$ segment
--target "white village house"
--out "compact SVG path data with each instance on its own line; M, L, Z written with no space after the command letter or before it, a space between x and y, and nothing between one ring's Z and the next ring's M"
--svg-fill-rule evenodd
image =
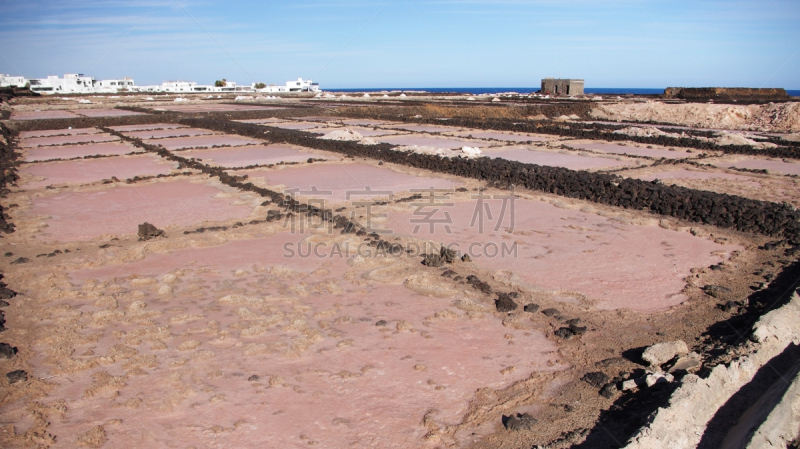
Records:
M99 93L108 94L123 92L176 93L182 94L199 93L237 93L241 92L260 93L285 93L320 92L319 84L299 78L295 81L288 81L282 86L271 84L263 88L257 89L255 82L250 86L237 86L236 82L226 81L223 86L207 85L199 85L195 82L181 81L166 81L159 85L137 86L132 78L126 77L122 79L104 80L96 80L92 77L81 74L65 74L63 78L52 76L45 78L28 80L23 77L0 76L0 87L16 86L23 87L29 82L31 91L43 94L95 94Z
M13 76L5 74L0 74L0 88L5 87L24 87L28 81L24 77L20 76Z

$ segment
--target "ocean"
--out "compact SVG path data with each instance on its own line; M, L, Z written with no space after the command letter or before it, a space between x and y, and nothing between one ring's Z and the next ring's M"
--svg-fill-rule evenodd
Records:
M422 91L434 93L466 93L478 95L479 94L492 94L509 92L526 93L533 93L539 90L541 87L511 87L481 88L474 88L372 88L342 89L330 88L324 90L335 92L371 92L394 91ZM663 94L665 88L585 88L585 92L600 95L621 95L626 94L649 95L658 95ZM800 90L786 90L790 96L800 96Z

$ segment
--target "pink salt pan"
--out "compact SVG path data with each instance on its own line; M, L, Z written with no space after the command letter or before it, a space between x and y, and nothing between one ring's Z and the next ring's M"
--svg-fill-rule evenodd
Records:
M177 168L177 163L170 162L151 154L140 155L43 163L26 165L20 169L20 173L26 173L34 176L47 178L45 180L32 182L20 185L25 189L32 189L50 185L73 184L81 184L95 182L105 179L109 179L113 176L121 180L137 176L149 176L170 173L171 169Z
M144 115L144 113L125 110L119 109L81 109L72 111L76 114L88 117L106 117L123 116Z
M119 140L119 138L110 134L102 133L94 133L92 134L84 134L60 136L52 136L32 138L23 139L21 142L21 147L36 147L43 146L66 145L90 143L107 142Z
M403 280L385 283L367 280L363 268L348 281L346 259L284 258L283 247L297 245L301 236L283 233L262 239L235 241L208 248L192 248L150 256L140 262L70 273L79 284L83 279L119 280L126 291L131 289L122 278L133 274L160 277L175 270L185 270L182 279L202 278L203 298L182 294L184 280L174 284L176 296L168 301L160 300L152 292L141 298L154 325L167 331L166 349L153 351L150 342L132 343L140 356L154 360L140 375L128 375L121 386L97 395L84 395L96 372L123 373L130 358L118 357L101 366L55 378L58 387L50 394L68 401L67 419L54 420L48 430L64 441L112 418L122 422L105 428L109 447L213 446L224 447L362 447L409 448L425 446L424 414L441 426L460 422L479 388L502 389L535 373L559 370L556 347L539 332L503 326L502 320L490 313L469 318L451 305L459 296L440 298L420 295L400 285ZM148 320L112 324L114 332L104 332L91 346L96 357L105 355L127 335L134 335ZM69 303L86 315L100 310L89 301ZM319 337L305 350L292 349L308 333ZM231 304L217 300L233 293L244 296L244 302ZM290 277L272 275L272 266L294 271ZM250 337L245 330L266 321L264 330ZM35 367L42 377L54 368L41 362ZM217 332L201 332L208 324L228 334L220 339ZM300 285L311 294L295 295L288 287ZM443 309L452 312L451 318L432 318ZM117 405L138 399L136 408ZM194 350L177 349L191 340ZM332 291L318 291L324 285L339 287ZM378 320L387 320L387 326L375 326ZM131 302L120 299L121 310ZM268 313L258 305L264 299ZM184 325L185 317L198 317ZM260 346L274 350L255 351ZM234 277L234 270L246 270Z
M377 126L390 125L393 123L391 122L376 120L369 120L352 119L348 120L343 120L344 125L361 126Z
M300 120L312 121L323 122L330 122L341 121L345 119L341 117L319 116L308 116L306 117L293 117L293 119Z
M388 135L393 135L403 131L392 130L386 129L376 129L364 127L348 127L349 129L359 133L360 134L365 137L370 137Z
M718 251L728 252L742 248L735 246L724 246L687 233L667 230L655 225L641 225L625 224L590 213L558 208L546 202L517 199L515 203L514 232L512 238L503 238L511 222L510 204L501 217L502 200L486 200L483 206L489 206L492 217L476 208L477 201L459 203L451 207L441 207L433 218L444 219L446 211L450 216L452 234L448 234L444 224L435 225L432 233L429 224L411 222L425 217L409 213L389 213L394 233L413 234L416 228L418 237L446 243L457 242L453 248L469 254L477 263L486 268L512 271L526 282L554 291L573 291L587 296L600 309L626 308L641 312L655 312L682 303L687 297L680 293L692 267L706 267L724 260L711 252ZM502 223L501 230L493 231L499 219ZM482 215L484 219L483 233L479 221ZM515 241L517 245L516 257L512 252ZM501 252L504 244L509 251Z
M784 175L800 175L800 164L792 162L786 162L774 160L751 158L744 159L734 162L715 162L714 165L726 168L740 168L760 170L763 169L780 173Z
M272 126L284 129L301 130L318 128L323 127L324 129L325 125L324 124L316 123L289 122L288 122L279 123L267 124L268 126Z
M190 148L205 147L210 148L215 145L220 145L239 146L263 143L262 141L233 135L209 135L207 136L183 137L148 140L145 142L154 145L159 145L169 150L190 149Z
M697 171L682 169L673 171L662 171L640 176L636 178L646 181L674 179L693 179L697 180L714 179L722 179L740 181L758 186L760 184L755 181L753 177L727 173L704 171Z
M269 110L286 109L282 107L267 106L249 105L214 104L199 104L197 105L188 105L178 106L180 105L161 107L164 109L177 112L213 112L236 111L261 110Z
M420 177L396 172L390 169L359 163L351 164L323 164L298 167L290 167L280 170L257 170L245 172L252 178L265 178L267 184L272 186L283 185L287 189L300 188L299 196L338 202L345 201L362 201L372 198L387 198L389 193L356 195L357 192L365 193L368 188L374 192L390 192L395 195L414 189L427 189L433 186L438 189L453 188L460 183L438 178ZM321 192L330 192L311 194L314 188ZM347 192L352 192L348 200Z
M671 151L663 149L651 149L605 143L586 143L582 144L568 144L568 146L578 149L583 149L616 154L624 154L657 158L678 159L682 158L695 157L697 154L688 153L684 150Z
M214 132L206 129L192 128L175 128L173 129L147 130L126 132L125 135L132 138L147 139L156 139L174 137L190 137L214 134Z
M260 124L264 124L277 123L286 122L286 120L285 120L272 117L270 118L263 119L243 120L235 120L233 121L243 123Z
M75 129L57 129L53 130L31 131L24 131L20 133L20 137L23 139L43 137L67 135L96 134L100 132L97 128L77 128Z
M411 135L399 135L397 136L387 136L375 138L379 141L401 146L413 146L413 145L447 149L451 149L460 148L464 146L477 147L491 146L491 143L485 141L453 138L440 138L431 136Z
M549 140L548 137L524 134L513 134L494 131L483 131L474 130L470 131L466 131L456 134L463 137L470 136L474 138L491 139L516 142L541 141L545 141Z
M114 126L109 128L119 132L143 131L147 130L166 129L171 129L188 128L184 125L174 124L145 124L141 125L132 125Z
M390 128L401 129L409 131L438 133L455 132L459 131L463 128L455 127L444 126L434 125L425 125L403 124L398 125L387 125L384 127Z
M254 165L276 164L280 162L305 162L310 158L332 160L339 160L337 156L322 155L283 145L272 145L262 146L254 146L200 150L189 150L180 153L182 157L200 159L204 162L224 167L243 167Z
M584 156L576 154L565 154L554 152L530 150L523 148L512 149L496 151L488 150L483 153L484 156L495 158L500 158L522 162L546 166L554 166L563 167L575 170L583 170L618 167L635 165L635 162L628 160L617 160L601 157Z
M218 188L202 183L193 183L183 180L143 185L118 185L104 190L88 192L67 192L45 197L33 198L33 205L27 214L48 216L47 226L39 236L45 241L72 241L89 240L105 234L136 234L138 224L148 222L162 229L171 226L184 226L201 223L206 220L225 220L237 217L248 217L251 207L232 205L232 199L218 199L212 197L222 192Z
M62 110L50 110L48 111L13 111L10 120L36 120L70 118L74 118L79 116L71 112Z
M41 147L28 149L24 153L26 161L37 161L55 159L68 159L96 155L122 155L134 152L140 152L141 150L127 143L119 142L108 142L106 143L97 143L82 145L71 145L56 147Z

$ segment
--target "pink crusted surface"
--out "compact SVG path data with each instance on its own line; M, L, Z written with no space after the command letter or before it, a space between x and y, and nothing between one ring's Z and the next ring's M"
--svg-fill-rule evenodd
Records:
M723 179L741 181L746 183L759 184L752 177L727 173L704 171L697 171L683 169L672 171L662 171L637 177L639 179L647 181L652 181L656 179L662 180L671 179Z
M491 131L470 130L468 131L459 132L458 135L466 137L470 135L475 138L483 138L517 142L538 141L545 141L549 140L546 136L527 134L514 134Z
M73 145L50 147L42 147L27 149L24 153L26 161L36 161L54 159L66 159L96 155L122 155L134 152L141 152L141 150L127 143L119 142L106 142L81 145Z
M137 176L145 176L171 173L171 169L177 168L177 163L170 162L150 153L141 155L114 157L33 164L24 166L18 171L35 176L47 178L44 180L21 184L23 189L31 189L51 185L86 183L96 182L114 176L121 180Z
M88 117L102 117L123 116L144 115L144 113L125 110L119 109L80 109L72 111L77 114Z
M210 135L206 136L182 137L147 140L146 143L154 145L160 145L169 150L173 150L185 148L207 147L210 148L215 145L225 145L238 146L262 143L261 141L244 137L233 135Z
M77 128L75 129L58 129L52 130L30 131L24 131L20 132L20 138L24 139L42 137L65 135L94 134L101 132L95 128Z
M284 109L286 108L271 106L249 105L242 104L240 105L224 104L197 104L193 105L181 105L161 106L162 109L179 112L209 112L232 111L264 110L269 110Z
M10 118L12 120L32 120L47 119L70 118L78 117L79 116L69 111L59 110L50 110L48 111L13 111Z
M583 149L616 154L625 154L657 158L678 159L696 156L696 154L689 153L684 150L671 151L663 149L652 149L629 146L625 146L607 143L584 143L582 144L567 144L568 146L579 149Z
M635 162L627 160L618 161L610 158L583 156L576 154L565 154L553 152L530 150L523 148L517 148L515 149L501 150L497 151L487 150L482 154L488 157L495 157L527 163L549 166L558 166L577 170L596 169L610 167L618 167L635 165Z
M172 129L146 130L126 132L125 135L129 137L143 139L154 139L174 137L183 137L187 136L189 137L213 134L216 134L214 132L206 129L190 128L176 128Z
M330 195L317 194L306 196L339 202L347 200L347 192L364 192L367 187L374 191L388 191L396 194L407 192L411 189L426 189L432 186L436 188L452 188L460 184L449 180L429 177L419 177L361 163L351 164L317 164L299 167L287 167L281 170L256 170L244 172L252 178L265 178L267 184L274 186L284 185L286 189L298 188L306 192L311 191L313 186L319 191L329 191ZM349 201L360 201L378 197L387 197L387 194L363 195L352 194Z
M166 349L152 350L147 340L133 346L140 356L154 360L139 375L128 375L119 387L91 395L83 394L92 384L92 375L103 370L119 376L130 359L120 357L108 364L69 375L69 381L53 378L58 385L52 394L67 401L70 419L54 420L49 430L65 440L112 418L122 422L105 428L111 447L309 447L422 447L429 429L423 426L422 417L433 409L427 419L442 425L460 423L477 388L503 388L528 377L532 371L554 371L566 367L558 363L555 345L538 332L504 327L501 320L489 312L469 319L451 304L460 296L442 298L422 296L395 282L364 281L365 270L355 270L356 283L345 280L349 267L344 259L282 258L282 246L297 243L301 237L282 233L267 238L229 242L219 246L179 250L168 254L152 255L139 262L71 273L73 280L122 278L135 274L159 277L179 269L182 279L197 280L205 294L196 296L183 294L184 280L175 284L175 297L167 302L148 292L142 299L153 325L167 330ZM132 335L139 325L121 322L92 345L94 356L106 355L120 341L112 335ZM234 305L217 301L233 293L251 297L255 300ZM263 332L249 336L242 330L262 321L269 323ZM312 345L300 351L295 344L307 335L318 335ZM89 303L72 304L84 313L99 311ZM431 316L444 309L454 312L451 319L436 319ZM303 284L310 294L293 295L289 287ZM291 277L276 276L273 267L293 271ZM316 290L316 285L338 285L334 292ZM51 367L40 363L36 370L46 377ZM248 354L259 345L273 349ZM177 349L190 340L194 350ZM201 331L210 326L228 334ZM119 406L134 400L137 408ZM122 300L119 309L124 310L131 302ZM387 326L375 326L378 320L387 320ZM264 308L257 304L265 297Z
M688 233L667 230L655 225L640 225L626 224L591 213L559 208L545 202L517 199L515 203L514 235L503 237L510 223L510 207L501 218L502 199L486 201L493 218L484 213L484 233L479 232L479 221L473 221L477 202L461 202L452 207L441 207L435 218L444 218L444 212L450 213L452 234L448 234L443 224L436 225L432 234L428 224L413 224L413 213L389 213L394 233L410 234L419 225L417 236L439 242L458 242L458 249L471 255L476 263L491 269L511 270L527 282L552 290L576 291L585 295L601 309L626 308L642 312L655 312L678 304L688 298L681 291L685 285L684 279L693 267L705 267L719 262L723 259L711 252L723 250L728 253L741 247L720 245ZM510 250L517 241L517 256L510 255L490 257L495 249L501 249L504 243ZM499 219L503 220L500 230L493 231Z
M464 146L475 147L483 147L492 145L486 141L452 138L442 138L430 136L414 135L400 135L396 136L387 136L374 138L375 140L401 146L410 146L414 145L438 148L449 149L460 148Z
M184 125L174 124L158 123L156 124L130 125L116 126L109 127L109 128L119 132L127 132L149 130L164 129L168 129L189 128Z
M81 134L61 136L48 136L22 139L20 143L20 147L34 147L43 146L66 145L88 143L94 143L115 141L119 140L119 138L110 134L102 133L90 133L88 134Z
M332 160L339 160L337 156L322 155L308 151L304 151L300 148L277 144L264 146L252 146L229 148L222 148L203 150L189 150L180 153L182 157L202 159L204 162L225 167L243 167L255 165L275 164L281 162L305 162L310 158Z
M250 207L232 205L232 200L212 198L221 192L218 188L202 183L193 183L182 180L138 185L119 185L103 190L87 192L66 192L50 196L34 198L32 207L26 214L50 216L47 220L48 227L41 232L40 238L49 241L72 241L87 240L106 234L136 234L138 224L148 222L160 228L198 224L206 220L225 220L236 217L247 217L251 211Z
M734 162L714 162L713 164L720 167L729 168L733 167L737 168L754 169L759 170L764 169L777 172L786 175L800 175L800 164L793 162L785 162L777 160L771 160L756 158L747 158Z

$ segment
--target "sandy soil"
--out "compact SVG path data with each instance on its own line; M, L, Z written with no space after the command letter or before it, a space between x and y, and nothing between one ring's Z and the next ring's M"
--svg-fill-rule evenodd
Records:
M632 103L623 102L597 105L592 109L591 116L601 120L653 122L683 125L694 127L787 132L800 132L800 103L796 102L761 105L738 105L694 103L682 104L667 104L655 101Z

